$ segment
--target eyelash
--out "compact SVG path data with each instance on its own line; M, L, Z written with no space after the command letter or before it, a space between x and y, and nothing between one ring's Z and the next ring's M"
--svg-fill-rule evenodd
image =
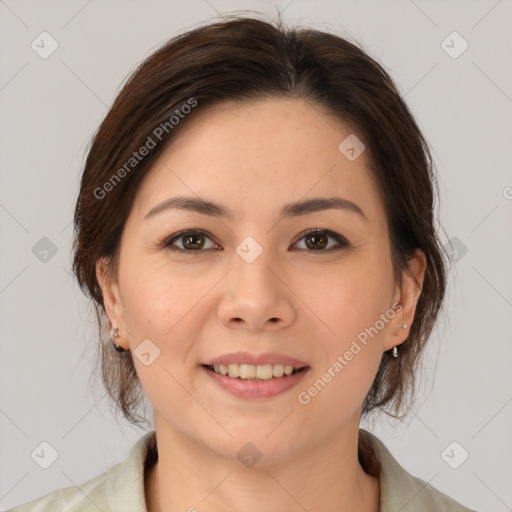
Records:
M305 249L300 249L307 252L316 253L327 253L345 248L350 247L350 243L345 238L338 234L329 230L315 228L302 233L296 244L309 235L317 234L320 235L325 235L336 240L339 245L328 249L311 250ZM201 234L213 241L211 236L203 230L192 229L181 231L170 236L161 244L162 248L166 248L173 251L188 253L195 253L204 252L212 249L200 250L188 250L173 246L174 242L188 235L196 235Z

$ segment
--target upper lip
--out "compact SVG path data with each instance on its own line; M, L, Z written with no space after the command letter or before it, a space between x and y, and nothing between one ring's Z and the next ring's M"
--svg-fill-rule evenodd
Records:
M242 351L229 353L211 359L204 363L206 365L213 365L244 364L248 364L258 366L271 364L270 365L280 364L292 366L298 368L309 366L306 363L295 358L275 353L266 353L257 355Z

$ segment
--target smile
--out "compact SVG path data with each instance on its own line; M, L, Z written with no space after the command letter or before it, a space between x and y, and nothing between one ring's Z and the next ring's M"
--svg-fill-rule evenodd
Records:
M262 380L269 380L273 378L280 378L294 374L305 369L306 367L299 368L288 365L277 364L273 365L262 365L240 364L233 363L226 365L205 365L206 368L220 375L227 376L236 379L257 381Z
M201 365L203 371L220 389L238 398L247 399L267 399L276 396L297 385L308 373L311 367L307 366L299 368L287 365L260 365L262 366L232 363L228 365Z

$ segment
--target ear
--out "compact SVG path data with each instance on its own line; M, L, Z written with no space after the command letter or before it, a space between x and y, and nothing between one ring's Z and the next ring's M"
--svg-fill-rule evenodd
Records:
M128 350L127 330L125 326L122 303L117 282L113 279L109 272L108 261L104 258L100 258L96 264L96 276L102 290L103 297L106 313L109 318L110 322L113 327L118 327L121 335L116 342Z
M389 350L405 341L409 334L411 326L414 320L415 312L418 300L421 294L426 267L426 258L424 253L420 249L416 249L415 253L408 262L409 272L405 271L402 274L402 285L396 287L393 304L399 303L401 305L395 308L396 313L389 325L383 347L385 351ZM402 325L408 326L404 329Z

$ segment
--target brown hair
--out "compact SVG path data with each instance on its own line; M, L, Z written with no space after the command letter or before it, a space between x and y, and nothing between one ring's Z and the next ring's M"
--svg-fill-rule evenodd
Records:
M130 351L120 354L114 350L104 328L105 314L101 288L96 277L95 267L99 258L107 258L111 278L116 280L121 234L139 187L158 156L180 128L200 110L223 101L251 101L269 97L302 98L325 109L353 129L366 146L373 178L377 184L387 213L395 280L400 283L402 272L408 270L407 263L417 247L425 253L427 266L422 287L409 337L401 346L397 360L384 352L375 380L362 406L363 416L378 407L394 417L406 402L405 395L414 391L414 370L438 316L445 292L445 264L434 227L434 196L437 186L432 159L426 142L391 78L381 66L356 45L339 36L307 28L285 28L280 19L275 25L259 19L235 16L230 19L197 28L172 39L147 58L130 76L93 138L84 169L74 217L75 231L73 268L80 286L93 301L99 325L101 376L109 396L131 423L138 424L143 417L136 416L135 412L143 396ZM142 160L133 161L133 153L143 147L152 146Z

